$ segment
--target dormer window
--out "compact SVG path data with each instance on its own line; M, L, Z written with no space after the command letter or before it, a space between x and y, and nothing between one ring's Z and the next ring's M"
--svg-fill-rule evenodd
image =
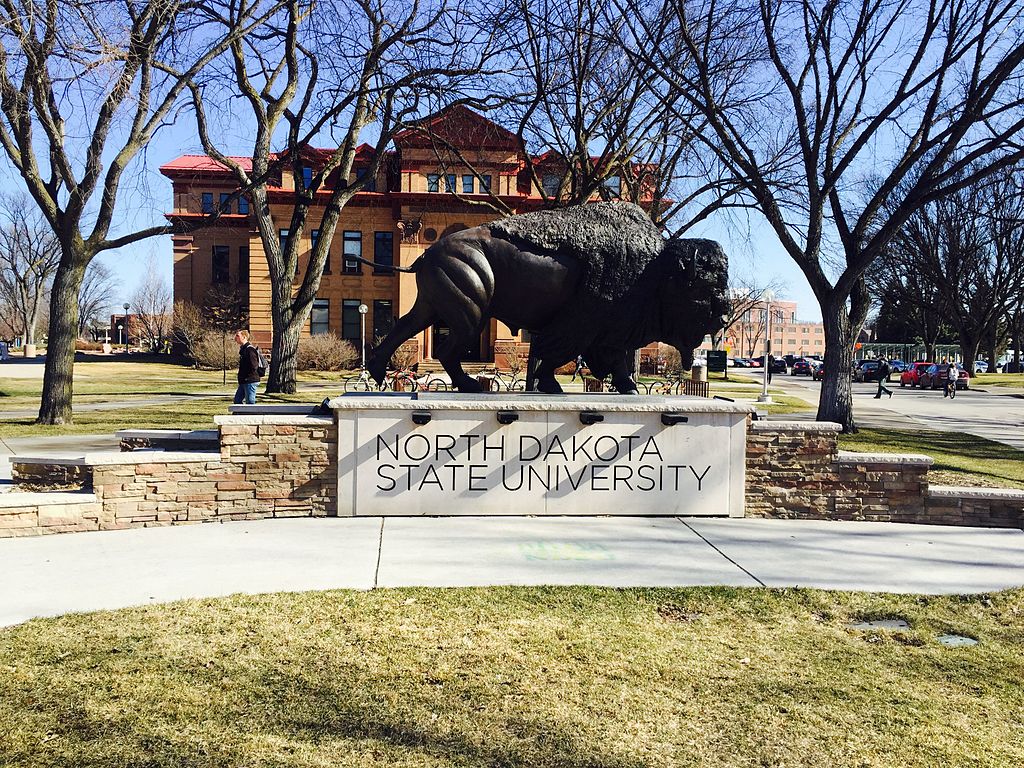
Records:
M445 177L446 185L445 183L447 193L454 193L456 188L456 174L447 174Z
M462 194L474 194L474 176L470 174L466 174L462 176Z
M440 174L427 174L427 192L439 192Z
M205 214L211 214L214 212L213 197L213 192L203 192L201 195L201 212Z
M481 193L487 193L491 191L492 176L488 174L481 175Z
M302 173L303 187L306 189L311 189L312 183L313 171L311 167L305 166L302 169Z
M363 191L376 192L376 180L374 177L370 177L363 188ZM356 168L356 177L357 181L362 181L367 178L368 170L367 168Z
M557 195L561 180L559 176L552 174L545 174L542 178L542 187L545 195L549 197L556 197Z

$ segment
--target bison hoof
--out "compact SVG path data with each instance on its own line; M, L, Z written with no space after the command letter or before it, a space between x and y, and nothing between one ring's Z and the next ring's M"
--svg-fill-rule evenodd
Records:
M538 379L537 384L537 391L547 394L563 394L563 389L554 377L546 378Z
M378 385L382 385L386 374L386 363L381 363L371 359L367 364L367 370L370 375Z
M456 386L457 390L461 393L477 393L482 392L482 386L477 380L468 376L464 376L466 377L460 378Z

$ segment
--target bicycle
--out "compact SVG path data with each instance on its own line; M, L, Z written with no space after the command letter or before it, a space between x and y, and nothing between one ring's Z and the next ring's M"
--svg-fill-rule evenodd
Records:
M524 379L516 378L514 374L510 373L503 373L495 369L484 372L489 377L491 382L489 391L496 392L520 392L525 391L526 383Z
M955 399L957 388L957 384L956 380L947 379L946 384L946 393L951 400Z
M380 389L384 390L398 392L416 392L419 387L419 383L411 371L407 370L395 370L386 372L384 381Z
M364 392L377 391L379 388L375 381L370 377L369 373L366 369L362 369L357 375L347 377L343 379L343 384L345 392Z

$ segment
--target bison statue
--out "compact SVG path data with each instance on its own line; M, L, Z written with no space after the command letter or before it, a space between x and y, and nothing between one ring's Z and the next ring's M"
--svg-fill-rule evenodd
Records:
M383 380L389 360L402 343L437 322L451 329L448 337L436 355L460 392L479 392L479 384L462 369L460 353L477 340L489 317L497 318L513 330L526 329L531 333L530 389L553 394L561 391L553 371L581 354L597 377L612 375L614 388L623 393L636 393L631 370L631 351L658 340L672 345L687 358L707 334L720 330L727 307L727 259L717 242L698 239L664 239L640 206L622 202L600 202L558 210L522 214L452 234L431 245L406 271L415 273L417 296L415 303L374 351L367 370L379 384Z

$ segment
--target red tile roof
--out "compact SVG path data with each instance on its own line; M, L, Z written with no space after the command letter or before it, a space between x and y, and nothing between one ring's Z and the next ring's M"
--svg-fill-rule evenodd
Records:
M217 161L206 155L184 155L158 168L161 173L187 171L199 172L226 171L226 167ZM247 172L252 170L252 162L250 157L229 156L229 159L235 161Z

